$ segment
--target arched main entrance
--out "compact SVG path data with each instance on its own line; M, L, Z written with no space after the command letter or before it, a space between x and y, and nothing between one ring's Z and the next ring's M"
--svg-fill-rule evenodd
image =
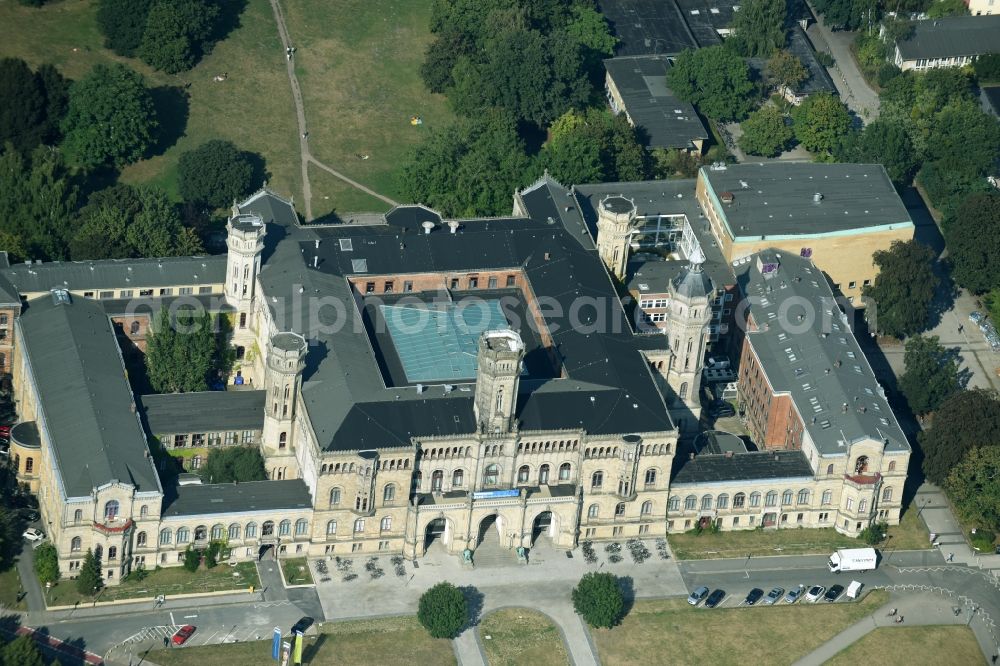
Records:
M477 541L477 548L485 545L500 546L500 537L498 518L497 514L492 514L482 519L479 526Z
M533 522L532 529L531 542L532 546L536 546L540 538L545 542L551 543L551 539L554 535L553 533L554 523L551 511L545 511L537 515Z
M425 537L424 548L425 552L430 548L432 544L436 542L445 544L447 537L447 521L443 518L438 518L429 522L425 530Z

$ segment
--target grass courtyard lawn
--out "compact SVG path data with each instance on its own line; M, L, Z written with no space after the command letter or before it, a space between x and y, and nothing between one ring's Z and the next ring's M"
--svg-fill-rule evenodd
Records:
M522 608L510 608L496 611L485 616L479 626L480 637L490 666L512 666L529 663L538 666L564 666L569 663L566 648L562 637L558 629L548 617L538 612Z
M323 218L332 214L349 217L347 214L357 212L386 212L390 209L390 205L355 188L316 166L310 163L309 168L309 174L312 196L312 210L315 221L324 221Z
M431 638L412 616L322 624L319 635L306 637L303 653L303 664L349 664L353 666L412 666L416 664L432 664L442 666L456 663L450 640ZM253 663L271 663L271 640L255 642L153 651L149 656L152 661L163 666L201 666L207 662L216 666L242 666Z
M181 153L213 138L229 139L242 149L261 154L266 161L270 184L285 196L301 192L297 130L294 108L277 30L268 0L250 0L240 19L240 25L193 70L174 76L156 72L137 59L120 58L102 46L103 41L95 22L96 4L95 0L67 0L49 3L40 8L25 7L12 0L0 1L0 25L4 25L4 39L0 41L0 56L21 57L34 66L47 62L55 64L68 78L81 79L96 63L123 62L144 75L156 98L167 145L156 156L125 168L121 178L128 183L156 183L177 197L176 165ZM213 76L228 73L228 81L216 83Z
M145 579L138 581L134 576L117 586L104 589L96 601L111 601L125 599L154 597L161 594L169 597L173 595L221 591L228 590L243 591L252 586L259 588L260 584L254 562L242 562L234 566L220 564L209 570L202 569L192 573L180 566L152 570ZM47 601L49 606L71 605L79 602L84 605L95 599L78 594L74 580L64 580L49 591Z
M282 4L290 35L297 49L295 59L309 126L311 150L317 159L395 200L401 200L393 175L408 151L423 139L429 129L450 123L454 119L444 96L428 93L418 73L426 48L432 39L429 29L431 0L283 0ZM361 211L357 204L376 205L374 200L358 202L350 199L342 203L333 200L332 206L340 211ZM410 117L420 115L423 125L411 126ZM385 210L380 201L377 208L365 210ZM358 155L370 155L366 161Z
M831 666L849 666L853 664L868 663L884 666L909 666L913 664L983 664L984 657L972 631L966 626L945 625L936 626L877 628L827 662Z
M0 607L7 610L26 610L24 600L18 601L18 595L21 590L21 586L19 576L16 568L13 564L7 569L0 572Z
M661 664L709 665L732 664L791 664L886 602L889 596L884 590L868 594L862 602L814 605L801 603L791 606L720 609L691 608L684 599L637 602L620 626L610 630L591 629L602 663L608 666L623 665L635 666Z
M918 509L915 503L908 506L901 518L899 525L890 526L888 533L891 538L880 546L884 550L913 550L926 549L930 548L929 533L922 519L918 515Z
M291 585L312 584L313 580L306 558L291 558L282 560L282 570L286 584Z

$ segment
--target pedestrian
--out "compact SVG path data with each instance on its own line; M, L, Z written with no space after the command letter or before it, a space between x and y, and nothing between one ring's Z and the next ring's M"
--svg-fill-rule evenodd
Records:
M947 561L949 562L953 562L954 557L954 553L949 553L948 556Z
M964 329L964 325L961 325L961 323L958 327L958 333L961 334L963 333Z

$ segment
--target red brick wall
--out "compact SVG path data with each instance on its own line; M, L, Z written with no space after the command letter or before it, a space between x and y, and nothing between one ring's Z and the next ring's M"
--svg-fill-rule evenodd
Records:
M129 351L129 345L125 344L125 338L136 348L143 352L146 352L147 337L151 323L150 315L146 314L137 314L133 316L112 316L111 319L117 335L121 338L120 343L125 353ZM134 333L133 331L133 324L138 324Z

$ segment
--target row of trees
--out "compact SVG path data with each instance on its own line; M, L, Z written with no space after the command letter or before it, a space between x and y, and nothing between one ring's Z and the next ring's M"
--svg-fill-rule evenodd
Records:
M776 104L767 104L751 114L741 125L742 135L738 143L747 154L771 157L776 156L798 143L814 154L821 157L829 155L840 146L844 136L848 134L851 126L851 120L846 107L838 98L828 93L817 93L806 98L800 105L793 108L789 118Z

